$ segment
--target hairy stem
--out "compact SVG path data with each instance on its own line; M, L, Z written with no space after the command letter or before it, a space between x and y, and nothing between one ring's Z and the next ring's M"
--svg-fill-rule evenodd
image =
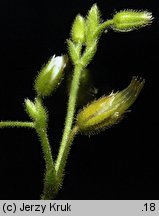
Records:
M36 131L40 139L44 156L46 168L44 178L44 185L43 194L41 198L46 200L53 199L56 192L56 180L55 169L53 160L51 151L50 144L48 138L47 133L45 129L37 128L36 127Z
M1 121L0 124L0 128L13 127L11 128L15 127L19 127L34 128L35 127L33 122L27 122L13 121Z
M36 128L36 131L40 139L42 147L42 149L44 156L46 166L46 170L47 169L53 168L51 167L54 166L53 161L51 150L49 141L48 139L46 130L39 128L41 129L37 128L39 129Z
M67 160L70 150L71 145L73 141L79 130L78 131L78 126L74 126L70 133L66 143L64 147L64 144L60 149L60 151L57 159L55 169L56 167L56 176L58 188L57 187L58 191L62 183L64 175L64 171ZM57 168L57 164L59 164L58 169ZM61 161L58 161L59 160Z
M68 106L66 118L65 122L65 126L61 143L58 155L56 162L55 168L56 172L57 173L62 172L58 170L60 170L62 165L65 153L65 149L67 148L67 145L70 133L72 127L73 119L75 111L75 108L77 96L79 86L80 78L81 73L83 69L82 65L78 64L76 65L75 66L73 78L69 95Z
M99 27L98 29L103 30L110 26L114 23L113 20L108 20L104 22L103 22Z
M78 59L80 60L73 59L75 65L73 77L70 90L68 104L67 113L65 121L65 125L62 139L61 143L55 166L56 176L58 184L58 189L62 183L63 180L64 170L69 152L71 144L75 135L76 135L78 131L78 127L74 127L71 132L75 110L76 105L77 95L79 87L81 73L84 68L89 64L96 52L97 47L96 43L94 47L95 38L93 42L88 47L88 43L85 49L85 51L81 58ZM102 24L100 26L96 33L98 35L107 27L111 25L113 21L109 20ZM71 50L70 48L70 53L73 57L74 53L72 49ZM93 37L97 38L97 35ZM77 49L76 52L78 51Z
M53 199L55 195L54 195L56 192L56 179L55 168L50 145L47 133L47 121L48 117L47 116L47 112L44 106L43 107L42 99L39 97L36 98L37 113L38 111L37 117L35 121L35 129L40 139L41 144L45 162L46 170L45 168L44 181L44 185L43 194L41 197L41 199L50 200L48 199Z

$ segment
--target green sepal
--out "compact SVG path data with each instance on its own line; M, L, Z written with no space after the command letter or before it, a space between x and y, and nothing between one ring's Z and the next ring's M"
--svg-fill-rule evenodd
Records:
M152 13L145 11L137 11L129 9L128 9L116 13L113 18L113 25L111 26L113 29L113 30L121 32L128 32L145 26L151 23L153 19L152 14Z
M86 21L86 44L89 45L93 42L92 41L96 40L97 38L96 32L100 24L101 20L101 15L100 11L95 3L90 10L89 10Z
M68 47L69 55L73 63L73 64L77 64L78 63L80 59L80 55L82 47L82 44L76 44L72 42L72 41L68 39L67 41Z
M39 127L38 128L40 127L42 129L46 129L47 127L48 117L48 113L46 109L42 103L42 101L37 98L36 100L35 98L35 104L37 111L37 117L35 123L35 127Z
M95 134L95 133L105 129L105 128L110 127L115 124L119 122L119 121L123 116L123 115L135 101L137 98L140 92L143 87L145 81L142 78L138 79L137 77L133 77L131 82L128 87L121 91L120 92L112 93L110 95L102 97L98 100L94 101L85 107L83 109L77 116L77 123L76 123L79 128L80 132L84 134Z
M32 100L26 99L25 100L25 109L30 118L35 122L35 126L36 128L37 124L42 128L46 128L47 127L47 123L48 119L47 111L44 107L41 101L37 98L36 100L35 98L35 102L30 101Z
M77 15L75 19L72 27L71 34L73 42L78 43L76 44L81 43L83 44L85 41L85 20L81 15Z
M30 118L34 121L36 120L37 116L37 109L35 105L31 100L27 99L26 98L24 102L25 104L25 109Z
M82 65L85 65L85 67L90 63L95 54L97 50L97 46L98 42L96 39L94 42L92 42L91 46L86 47L86 49L82 57L81 56L81 61Z

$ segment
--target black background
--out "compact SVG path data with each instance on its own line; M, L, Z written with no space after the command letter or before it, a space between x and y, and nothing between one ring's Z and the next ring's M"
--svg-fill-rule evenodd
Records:
M152 25L134 32L126 33L117 33L110 31L107 35L103 35L100 41L98 51L93 61L89 67L94 85L98 90L95 99L114 90L121 90L128 85L133 75L139 75L146 79L145 85L139 97L127 115L119 124L97 135L89 137L81 136L76 137L69 156L64 183L57 199L159 199L159 185L158 168L159 164L158 147L158 107L157 103L158 99L159 25L159 0L136 0L132 1L116 0L109 0L105 1L96 1L102 12L102 19L109 19L115 11L128 8L137 9L146 9L152 12L155 18ZM1 55L0 86L0 120L28 120L23 104L25 98L34 99L33 81L41 66L54 54L58 55L67 53L67 47L66 40L69 36L70 28L73 20L77 13L85 14L95 1L59 1L47 0L43 1L23 0L7 0L2 2L0 10L1 18L1 33L0 48ZM44 165L40 143L34 131L27 129L7 129L0 129L0 199L39 199L42 190ZM65 116L67 99L66 84L64 80L55 95L45 100L45 104L48 108L50 117L49 124L49 134L54 156L57 154Z

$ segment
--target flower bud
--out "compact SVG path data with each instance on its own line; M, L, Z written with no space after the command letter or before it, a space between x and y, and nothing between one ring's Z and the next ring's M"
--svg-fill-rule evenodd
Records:
M35 89L38 95L43 97L51 95L51 94L57 87L60 83L61 80L63 76L63 72L66 65L68 59L66 55L62 55L64 56L56 56L58 57L53 56L49 62L43 67L41 71L37 77L35 81Z
M25 99L25 108L27 113L32 120L35 120L37 116L37 110L35 105L31 100L27 99Z
M100 16L101 16L99 8L98 9L97 4L94 4L91 8L88 13L87 20L87 24L91 26L92 30L97 28L99 25L101 20Z
M25 99L25 108L27 113L31 119L37 123L41 122L40 123L40 125L44 127L46 127L47 121L47 112L40 101L37 99L36 98L34 103L30 100L29 99Z
M35 104L37 112L36 121L35 120L36 125L34 126L38 125L42 128L41 129L47 128L47 126L48 116L46 108L44 107L41 100L37 99L35 99Z
M100 24L101 20L101 14L99 8L98 9L97 4L94 4L88 12L86 23L86 44L88 45L92 43L92 41L93 41L98 39L96 33L97 30Z
M118 122L126 111L134 102L138 96L144 84L144 80L140 79L137 79L137 77L133 77L131 82L128 87L121 91L120 92L112 93L108 96L105 96L93 102L83 109L77 116L77 127L78 125L80 131L85 134L91 134L97 132L113 125Z
M153 18L151 13L146 11L141 11L129 10L126 10L119 12L114 15L113 19L113 23L112 28L117 31L122 32L126 32L131 31L135 29L143 27L151 23Z
M80 53L82 48L81 44L76 44L71 41L72 40L67 40L68 47L69 55L73 63L74 64L75 64L79 61L80 57Z
M84 18L80 15L77 15L74 22L72 27L72 31L71 33L73 42L78 43L84 43L85 41L85 22Z

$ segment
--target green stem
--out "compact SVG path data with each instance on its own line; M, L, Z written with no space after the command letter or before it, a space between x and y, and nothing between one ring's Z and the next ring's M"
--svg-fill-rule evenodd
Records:
M36 131L40 139L42 145L42 149L44 156L46 167L46 169L48 169L52 168L53 164L53 160L51 151L50 144L48 139L46 130L39 128L41 129L37 128L36 127Z
M48 199L53 199L56 193L56 177L54 163L52 155L52 153L48 137L47 132L47 121L48 117L47 116L47 112L44 106L43 105L41 96L36 98L37 113L37 117L35 120L35 129L40 139L41 144L44 157L45 163L46 168L44 176L44 185L43 194L41 197L41 199L50 200Z
M99 26L97 30L95 35L97 35L107 28L108 27L109 27L113 24L113 20L108 20L106 21Z
M60 150L56 163L55 167L56 171L57 186L58 186L57 190L59 190L59 188L62 184L63 179L64 175L64 171L66 164L67 160L70 150L71 145L75 137L79 131L78 126L74 126L70 133L66 143L64 147L64 144L60 149ZM58 169L57 168L57 164L59 164ZM59 160L61 161L58 161Z
M27 122L13 121L1 121L0 124L0 128L13 127L11 128L16 127L21 127L34 128L34 123L32 122Z
M78 132L78 128L77 127L73 128L72 133L71 131L75 110L76 103L78 90L79 86L81 73L84 68L88 65L95 54L97 46L96 42L94 46L94 40L88 47L88 43L85 49L85 51L81 59L77 60L73 58L72 60L73 60L75 65L72 83L71 82L71 87L69 95L68 105L66 118L65 121L65 125L62 139L61 143L55 166L56 176L58 184L58 189L62 183L64 172L64 170L69 152L70 148L70 146L76 133ZM99 35L104 29L112 24L112 20L108 20L99 26L98 30L96 32L96 36L93 37L97 39ZM72 48L76 50L70 50L70 54L74 57L74 51L77 52L77 51L76 46Z
M114 23L114 21L112 20L109 20L105 21L105 22L101 24L99 28L103 29L107 27L108 27Z
M58 155L56 162L55 168L56 172L57 173L61 172L60 170L63 163L64 156L65 154L65 150L67 147L67 145L70 133L72 127L73 119L75 111L75 108L77 96L79 85L80 80L81 72L83 69L82 65L78 64L76 65L75 66L73 78L69 95L68 106L67 113L65 121L65 126L62 139L60 146L59 152Z
M38 127L37 129L36 127L36 131L40 139L44 156L45 161L46 169L44 177L44 185L43 194L41 198L46 200L53 199L55 197L56 191L56 177L54 164L51 151L50 145L47 134L46 130L42 128Z

